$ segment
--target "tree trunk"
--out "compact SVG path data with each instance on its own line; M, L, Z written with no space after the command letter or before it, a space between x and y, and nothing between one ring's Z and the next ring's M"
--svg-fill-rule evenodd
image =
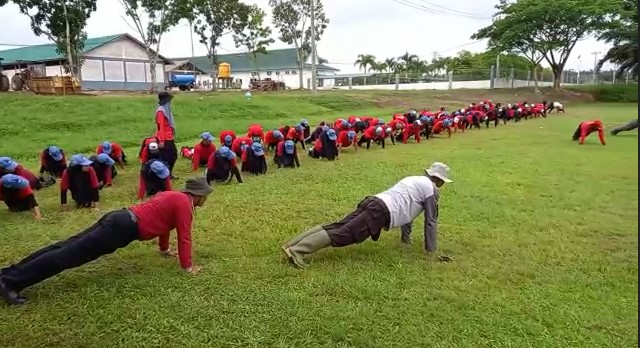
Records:
M299 78L299 88L300 90L304 89L304 62L302 58L301 51L301 49L297 49L298 62Z
M71 49L71 36L69 23L66 4L66 1L62 1L62 5L65 19L65 43L66 47L67 63L69 68L69 72L72 77L76 77L77 76L73 57Z
M148 50L149 62L150 75L151 79L151 84L150 91L153 93L157 92L157 82L156 69L157 57L155 54L151 54L150 50Z
M532 73L533 71L534 88L534 92L537 94L541 94L538 84L537 65L535 64L534 63Z
M213 77L212 91L217 91L218 87L218 67L216 63L214 61L212 68L212 79Z
M562 77L562 71L563 71L562 67L558 66L552 66L552 71L554 75L553 86L553 87L555 90L559 90L560 88L561 81Z

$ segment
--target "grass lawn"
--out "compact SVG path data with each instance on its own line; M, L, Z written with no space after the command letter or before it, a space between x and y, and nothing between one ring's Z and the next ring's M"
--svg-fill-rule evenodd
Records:
M154 242L137 243L93 263L65 273L24 291L31 301L25 307L0 306L0 347L479 347L637 347L638 313L638 140L636 131L607 137L607 146L601 146L593 134L582 147L569 140L580 120L600 118L608 128L637 117L637 104L566 105L567 114L427 141L346 153L333 163L303 157L300 170L271 170L267 177L247 177L245 184L218 185L204 208L196 213L193 235L195 263L205 267L197 276L184 275L176 261L159 257ZM135 158L140 140L153 131L153 97L121 97L113 96L51 98L0 94L0 155L12 155L35 171L37 155L47 144L57 144L70 153L92 151L101 140L109 139L123 144L133 162L102 195L101 212L81 211L60 213L57 187L36 193L46 220L34 222L30 214L12 214L0 209L0 266L16 261L37 248L69 236L94 222L102 213L134 204L138 170ZM414 246L402 248L398 229L383 234L379 242L321 251L311 258L311 268L297 271L283 261L279 245L309 226L333 221L349 213L363 197L384 190L404 176L420 174L425 165L441 160L451 166L454 183L441 190L439 249L453 252L458 260L447 264L428 261L423 252L420 217L414 228ZM386 117L405 108L382 103L374 95L334 93L313 97L293 93L280 95L258 95L248 104L240 94L176 97L174 107L180 144L193 145L202 130L243 129L254 120L270 127L305 117L313 122L356 114L369 114ZM408 104L436 106L448 102L427 92L412 94ZM189 164L179 159L177 176L188 177Z

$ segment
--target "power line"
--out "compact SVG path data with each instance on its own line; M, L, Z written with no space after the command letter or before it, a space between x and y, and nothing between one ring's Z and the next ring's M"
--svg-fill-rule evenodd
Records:
M475 15L447 12L431 8L405 0L392 0L392 1L405 6L425 12L433 14L446 15L454 17L469 19L484 20L491 19L491 17L483 17Z
M460 11L448 8L434 3L424 0L418 0L421 1L423 3L439 8L443 9L443 10L452 12L457 13L463 15L475 17L480 18L477 14L472 13L468 12Z

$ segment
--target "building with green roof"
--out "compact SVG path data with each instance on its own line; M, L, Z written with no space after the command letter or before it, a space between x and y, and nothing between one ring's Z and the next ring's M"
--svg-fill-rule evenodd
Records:
M80 78L83 89L88 90L149 90L151 86L150 70L148 57L144 46L140 41L128 34L113 35L87 39L82 54L84 61ZM5 75L11 79L15 73L23 69L31 69L39 76L48 76L65 75L62 67L66 59L56 51L56 44L42 44L0 51L1 65ZM165 66L171 64L172 61L160 55L156 70L157 84L160 89L165 87Z

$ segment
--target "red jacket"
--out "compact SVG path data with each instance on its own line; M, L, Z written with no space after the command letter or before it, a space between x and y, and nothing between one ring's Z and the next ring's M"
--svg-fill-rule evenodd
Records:
M356 144L357 140L357 135L350 141L348 137L348 131L340 131L337 138L336 144L338 144L343 147L347 147Z
M416 142L420 143L421 138L420 135L421 127L414 124L411 124L404 128L402 135L403 133L403 143L406 144L408 139L412 136L413 136Z
M243 142L247 145L251 146L253 141L250 137L242 136L241 137L237 137L233 142L231 148L231 150L237 154L241 153L241 146Z
M267 145L276 145L282 139L276 139L273 134L275 132L271 130L270 130L266 132L264 136L264 143Z
M224 140L227 135L231 136L232 138L232 144L235 139L236 139L236 135L234 131L230 130L224 130L219 133L219 137L220 143L221 145L225 145Z
M248 127L247 137L252 138L255 136L260 137L264 142L264 135L263 128L261 125L257 124L253 124Z
M35 189L38 182L38 178L30 171L26 169L21 165L18 165L12 174L20 176L28 180L31 188Z
M196 144L193 150L192 157L191 156L192 162L192 170L197 171L200 166L202 162L206 163L208 159L216 150L216 146L212 143L208 146L204 146L201 141L200 143Z
M157 129L155 135L162 144L165 141L170 141L174 140L173 130L170 124L162 111L158 110L156 113L156 119L155 117Z
M285 137L287 141L288 140L293 140L304 141L304 135L301 131L300 133L294 128L296 127L291 127L288 131Z
M148 145L153 142L159 142L159 139L154 136L155 137L149 137L144 139L143 144L141 150L139 154L139 158L142 164L146 163L148 161L149 157Z
M159 237L158 241L159 249L164 251L169 249L170 230L176 229L177 233L177 246L180 264L184 268L188 268L192 266L192 257L191 230L193 218L193 211L194 207L192 199L188 194L176 191L166 191L158 193L148 200L142 203L133 206L129 208L138 219L139 240L149 240Z
M586 121L581 123L579 127L580 127L580 132L579 143L584 145L585 138L593 132L597 131L599 139L602 145L605 145L604 128L600 120L596 120L592 121Z
M215 158L216 160L215 151L213 154L209 156L207 164L207 168L212 170L213 169L215 168ZM237 157L232 158L234 159L229 160L231 168L237 167Z
M99 187L99 184L97 176L95 171L93 167L89 167L87 172L89 176L90 184L91 188L96 189ZM60 187L61 191L66 192L69 188L69 184L70 186L69 180L68 169L63 172L63 174L60 183Z
M369 126L365 131L363 135L365 137L370 140L372 140L378 138L382 138L384 134L384 128L381 136L376 136L375 130L380 126Z
M32 191L31 187L24 187L26 188L19 189L17 193L17 198L23 199L29 197L27 196L33 195L33 191ZM0 201L3 201L4 199L2 191L4 186L0 185Z

